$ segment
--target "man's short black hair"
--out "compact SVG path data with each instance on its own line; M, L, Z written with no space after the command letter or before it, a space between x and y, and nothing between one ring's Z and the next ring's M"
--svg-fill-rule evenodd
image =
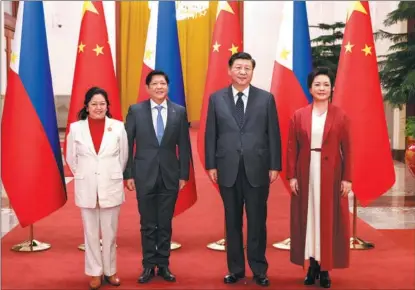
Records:
M252 62L252 68L254 69L256 65L256 63L255 61L249 53L243 52L239 52L234 54L229 58L228 64L229 68L232 67L233 63L238 59L242 59L249 60Z
M160 75L164 77L168 85L169 83L169 79L166 73L160 70L153 70L146 76L146 80L145 81L147 86L149 86L152 80L153 76Z

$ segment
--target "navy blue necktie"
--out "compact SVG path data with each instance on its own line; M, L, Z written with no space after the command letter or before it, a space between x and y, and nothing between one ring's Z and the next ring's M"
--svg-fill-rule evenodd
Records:
M163 119L161 113L162 108L163 110L163 106L159 105L154 107L158 110L158 112L156 126L157 130L156 135L159 143L160 145L164 134L164 124Z
M237 94L238 98L236 104L236 115L238 123L239 126L242 127L244 120L244 104L242 98L243 94L244 95L242 92L238 92Z

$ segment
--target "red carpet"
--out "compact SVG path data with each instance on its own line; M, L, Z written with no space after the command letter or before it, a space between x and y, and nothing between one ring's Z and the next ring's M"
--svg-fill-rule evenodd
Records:
M221 283L227 271L225 253L212 251L206 248L206 244L223 237L223 212L221 199L210 183L200 165L196 150L196 135L193 130L192 137L198 194L198 201L195 206L174 220L173 239L181 243L183 247L171 254L171 269L177 276L177 283L171 284L157 279L144 286L135 282L141 271L141 264L139 220L134 192L127 192L127 202L122 206L118 236L118 272L123 284L118 289L243 289L261 289L252 282L248 265L246 266L248 278L235 285L228 286ZM49 251L34 253L15 253L10 250L11 246L28 238L29 230L18 227L2 238L2 289L87 289L88 278L84 274L84 253L78 250L77 246L83 242L82 228L80 214L73 201L73 183L68 185L69 193L69 201L61 210L42 220L34 226L35 239L53 244ZM358 225L359 238L375 243L375 249L366 251L352 251L351 268L343 270L333 270L331 274L333 281L332 289L414 289L415 281L414 251L415 238L414 231L405 230L399 231L378 231L359 220ZM272 188L268 204L269 208L268 225L268 243L267 256L269 263L269 274L271 285L268 289L317 289L318 287L307 287L302 285L304 273L302 269L289 262L289 252L274 249L271 243L285 239L288 235L289 223L289 198L279 180ZM111 289L108 285L101 289Z

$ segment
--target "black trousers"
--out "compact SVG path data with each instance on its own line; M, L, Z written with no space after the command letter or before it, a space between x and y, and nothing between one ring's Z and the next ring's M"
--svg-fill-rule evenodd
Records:
M268 264L265 255L267 239L266 225L267 211L267 201L269 193L269 186L259 187L252 187L249 182L246 175L243 159L241 158L239 164L239 169L235 184L231 187L220 186L220 192L224 205L225 211L227 250L227 259L228 269L230 273L245 275L245 260L243 246L243 236L242 232L243 220L243 207L245 206L247 221L247 253L248 263L254 275L266 274L268 268Z
M142 250L143 256L142 263L144 268L150 268L156 266L161 267L165 267L169 266L170 249L172 230L172 219L178 194L178 190L169 190L165 187L160 170L155 184L152 190L148 192L140 192L137 194L138 204L138 208L140 215Z

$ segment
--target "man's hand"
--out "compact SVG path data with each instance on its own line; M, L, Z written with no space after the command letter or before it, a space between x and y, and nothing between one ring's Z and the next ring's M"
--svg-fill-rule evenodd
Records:
M179 190L182 190L186 184L187 182L184 180L179 180Z
M210 169L212 170L208 170L208 173L211 180L215 183L217 183L217 169Z
M270 169L269 174L270 183L272 183L278 178L279 172L276 170L271 170Z
M133 191L137 188L135 188L135 184L134 179L127 179L127 181L126 186L129 191Z

